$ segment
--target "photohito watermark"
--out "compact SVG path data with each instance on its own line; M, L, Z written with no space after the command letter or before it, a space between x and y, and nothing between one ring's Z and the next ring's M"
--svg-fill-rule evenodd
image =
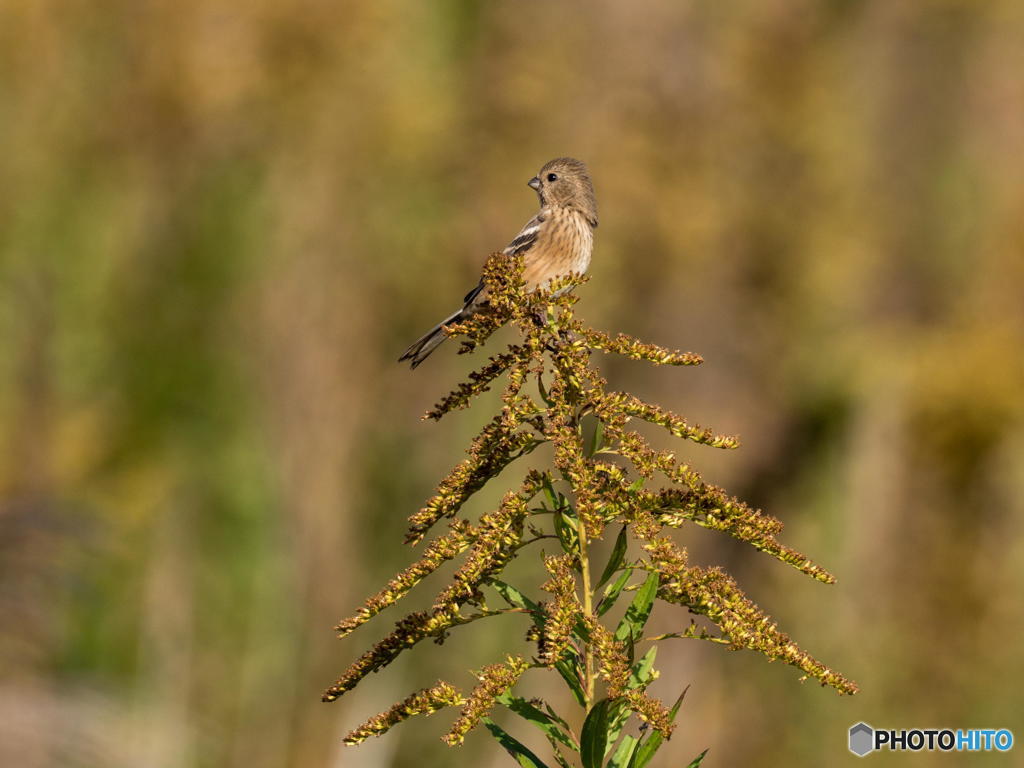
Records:
M877 729L861 721L850 728L848 746L850 751L861 757L880 750L918 752L923 751L965 752L988 751L1006 752L1013 748L1014 734L1007 729Z

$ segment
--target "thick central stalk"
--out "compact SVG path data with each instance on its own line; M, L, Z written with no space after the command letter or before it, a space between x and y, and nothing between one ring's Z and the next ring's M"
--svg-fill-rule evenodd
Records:
M577 529L579 541L580 560L583 590L583 606L585 615L589 617L593 614L593 593L591 583L589 557L589 544L585 525L582 520L577 518ZM586 642L584 648L585 698L588 711L593 703L594 698L595 676L592 643Z

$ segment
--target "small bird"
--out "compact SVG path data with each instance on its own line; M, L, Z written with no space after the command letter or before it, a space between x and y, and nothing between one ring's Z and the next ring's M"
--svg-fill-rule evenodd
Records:
M564 157L551 160L527 184L537 192L541 210L530 219L503 251L506 255L522 254L524 265L523 278L528 290L534 290L547 284L553 279L572 273L584 273L590 264L593 242L593 231L598 225L596 198L585 163L572 158ZM488 303L487 289L482 279L464 298L462 307L442 321L410 346L398 360L411 360L411 367L416 369L446 338L444 326L469 318Z

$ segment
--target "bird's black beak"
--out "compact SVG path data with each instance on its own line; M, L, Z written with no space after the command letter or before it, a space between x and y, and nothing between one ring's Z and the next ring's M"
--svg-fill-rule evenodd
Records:
M528 181L528 185L535 190L539 190L541 183L539 177L535 176Z

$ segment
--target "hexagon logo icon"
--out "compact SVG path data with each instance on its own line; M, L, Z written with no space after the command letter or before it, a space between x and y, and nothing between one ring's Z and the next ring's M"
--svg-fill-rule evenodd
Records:
M860 722L849 729L849 750L859 757L863 757L873 751L873 728L864 722Z

